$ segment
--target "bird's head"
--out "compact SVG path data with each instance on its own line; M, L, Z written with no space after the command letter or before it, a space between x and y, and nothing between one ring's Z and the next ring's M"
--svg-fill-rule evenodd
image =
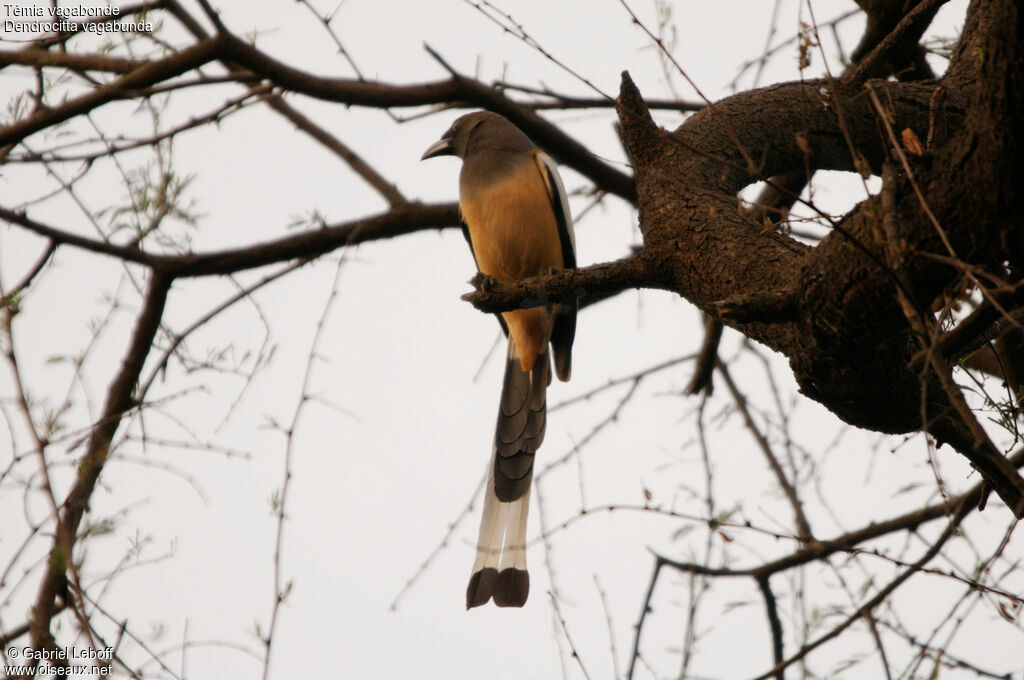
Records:
M532 146L527 138L515 126L502 116L488 111L480 111L463 115L455 120L441 138L427 149L420 160L451 154L465 160L472 139L476 146L494 146L490 142L500 143L504 147L509 139L513 140L520 145Z

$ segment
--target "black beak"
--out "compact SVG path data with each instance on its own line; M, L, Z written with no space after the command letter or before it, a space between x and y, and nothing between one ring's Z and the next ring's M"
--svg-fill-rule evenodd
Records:
M421 160L425 160L429 158L445 155L454 155L455 151L450 138L442 138L427 149L421 158Z

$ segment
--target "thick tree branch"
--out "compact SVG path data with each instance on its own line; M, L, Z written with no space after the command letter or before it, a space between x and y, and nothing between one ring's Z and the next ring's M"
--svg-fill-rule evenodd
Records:
M871 78L884 77L889 74L903 70L905 64L912 63L920 50L919 42L923 33L931 23L937 11L947 0L922 0L907 13L906 3L901 0L897 2L859 2L868 13L868 26L860 44L852 56L858 63L843 76L843 81L851 85L859 85Z
M990 341L995 340L1010 328L1017 326L1024 326L1024 282L1017 282L1008 290L989 292L991 299L983 302L978 308L951 330L938 339L938 350L947 361L955 362L977 350ZM934 349L918 351L910 364L912 369L920 369L927 360L926 352Z
M891 74L901 81L918 80L933 76L931 69L923 58L922 49L918 42L923 32L934 17L936 2L924 2L906 15L904 2L859 2L868 17L866 30L851 58L853 63L843 75L844 82L853 85L872 77L885 77ZM779 224L796 202L813 175L809 162L806 169L771 178L747 213L752 219L767 226L772 222ZM705 340L695 365L693 378L687 388L688 393L694 394L705 388L711 390L711 376L723 328L720 320L708 315L705 326ZM796 300L791 291L769 292L771 313L766 314L762 311L746 318L733 315L733 321L781 321L794 311L784 306ZM718 311L723 315L726 311L719 306Z
M670 134L656 128L631 81L624 77L618 114L637 176L640 223L646 250L671 251L670 271L660 273L675 291L713 315L722 316L721 300L744 303L743 309L777 308L784 313L744 315L745 322L723 318L745 334L788 356L802 390L851 424L885 432L906 432L943 423L950 403L938 386L923 393L920 377L908 369L914 337L896 301L894 286L906 288L907 298L929 302L959 274L955 268L926 257L910 258L902 285L886 265L879 238L879 219L885 212L876 196L858 206L813 250L799 247L781 235L760 229L735 208L734 192L751 181L746 158L761 159L761 175L778 175L808 167L864 171L881 165L891 148L874 123L869 96L838 83L788 84L731 97L695 115ZM949 163L938 162L906 179L913 191L897 192L901 245L906 252L957 254L967 262L998 262L998 253L1024 249L1003 236L1006 222L1022 222L1006 213L1006 201L986 195L987 204L967 217L963 198L947 189L962 182L949 176L929 185L927 174L957 172L968 158L977 177L987 176L996 160L1005 167L1012 138L995 150L989 137L976 142ZM940 111L931 104L935 83L873 83L872 91L885 87L886 125L912 131L920 140L935 126L963 132L964 92L956 91ZM1024 512L1024 480L1001 464L984 468L1014 513ZM966 438L944 429L940 436L977 462L973 448L965 449ZM978 230L973 222L997 208L1001 215L989 218L989 228ZM975 98L972 110L987 109L989 97ZM762 119L750 110L763 105L773 114ZM920 191L924 186L942 187L934 197ZM959 147L957 132L943 151ZM996 93L993 100L1011 102L1015 98ZM977 156L987 157L989 166L974 165ZM1001 129L1000 138L1015 134ZM1018 176L1008 168L1003 177ZM1011 197L1017 190L1003 187Z

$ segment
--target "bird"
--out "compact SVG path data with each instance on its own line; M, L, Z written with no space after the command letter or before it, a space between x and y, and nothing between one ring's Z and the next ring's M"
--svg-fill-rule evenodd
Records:
M543 441L546 425L546 391L551 379L553 358L554 372L561 381L569 381L578 305L575 301L503 312L497 316L508 343L506 362L474 564L466 593L466 610L494 601L498 607L523 607L529 595L529 576L526 565L526 527L535 454ZM447 155L460 157L459 198L462 226L478 270L484 279L505 283L576 266L575 235L566 193L555 162L504 116L482 110L460 116L420 160Z

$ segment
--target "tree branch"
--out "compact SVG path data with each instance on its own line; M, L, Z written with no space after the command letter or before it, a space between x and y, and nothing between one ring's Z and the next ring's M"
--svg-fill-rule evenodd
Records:
M50 629L51 621L58 605L56 599L66 588L66 574L74 558L73 552L79 527L103 468L111 452L111 442L124 414L135 406L140 396L133 393L153 341L159 328L171 282L168 278L155 271L150 279L142 308L138 315L135 328L120 368L109 385L105 405L89 436L86 450L79 463L77 477L62 506L64 511L57 519L57 529L51 553L38 589L30 624L30 640L35 649L52 649L56 644Z
M476 288L475 292L464 294L462 298L481 311L491 313L541 306L589 297L607 295L631 288L662 288L664 284L650 267L646 253L642 251L632 256L615 261L587 267L562 270L504 284L478 275L470 281Z
M407 203L380 214L301 233L254 245L220 251L179 255L154 254L132 246L124 246L87 238L43 224L19 213L0 207L0 219L22 226L59 244L66 244L126 261L146 265L173 278L230 274L271 264L322 255L341 247L408 234L427 229L453 227L460 224L457 204L433 204Z
M35 133L97 108L111 101L132 97L132 89L143 88L187 72L215 59L219 50L223 48L221 39L215 37L201 42L158 61L153 61L109 83L53 108L41 108L28 117L0 129L0 147L19 142Z

